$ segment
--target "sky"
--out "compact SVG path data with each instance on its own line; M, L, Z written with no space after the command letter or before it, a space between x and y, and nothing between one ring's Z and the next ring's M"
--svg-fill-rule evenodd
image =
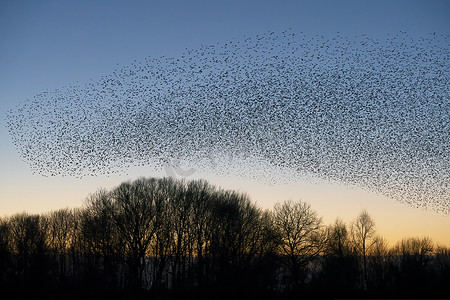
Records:
M52 91L72 85L83 85L90 82L98 82L101 78L123 67L145 59L178 58L185 54L188 49L199 49L204 45L222 44L270 32L281 32L286 30L298 34L333 37L339 34L350 38L365 35L379 39L405 31L409 37L418 38L435 33L448 37L450 28L449 23L450 5L448 1L195 1L1 1L0 6L0 175L0 215L9 215L23 211L39 213L65 207L80 207L86 196L101 187L111 188L123 181L141 176L167 176L170 172L160 166L136 166L118 173L77 178L72 176L45 177L38 173L33 174L29 164L22 158L7 127L7 113L43 91ZM344 185L337 181L322 180L268 183L257 178L273 170L262 162L256 165L244 161L235 161L235 172L256 174L254 178L238 176L232 173L221 175L211 169L188 165L182 166L186 171L192 167L196 171L174 175L180 178L193 179L204 178L224 188L238 190L246 193L263 208L271 208L275 202L288 199L307 201L323 217L326 224L333 223L337 216L348 222L355 218L362 209L366 209L374 218L378 232L392 244L402 237L428 236L437 242L450 245L450 216L435 211L418 209L357 185Z

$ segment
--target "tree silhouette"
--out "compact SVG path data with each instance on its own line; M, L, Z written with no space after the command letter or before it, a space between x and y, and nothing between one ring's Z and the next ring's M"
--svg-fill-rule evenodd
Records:
M391 262L391 256L389 252L389 248L387 242L383 237L379 236L375 236L372 241L372 245L369 251L368 272L370 277L371 277L369 281L372 282L373 287L372 288L379 291L387 289Z
M263 233L260 225L261 211L252 203L246 195L225 191L220 191L216 193L215 204L213 208L213 216L214 224L210 248L213 261L213 267L216 271L217 284L225 285L238 286L242 283L242 279L249 275L249 267L256 257L260 249L260 243L263 242Z
M37 291L59 293L63 296L116 297L145 297L177 298L182 297L265 298L302 297L307 298L364 297L391 298L421 296L440 297L449 293L446 283L450 278L450 259L448 248L441 246L435 247L429 238L406 238L390 248L383 238L375 235L375 223L365 210L349 226L339 219L326 228L321 219L309 204L299 201L285 201L276 203L273 210L262 210L245 194L218 188L203 180L188 181L171 178L140 178L133 181L127 181L110 190L101 189L87 197L81 209L61 209L41 215L22 213L0 219L0 289L6 296L27 293L33 294Z
M75 222L74 217L75 217L72 211L66 208L51 212L46 216L48 228L47 237L50 252L54 255L52 260L54 264L53 271L59 277L66 277L68 274L68 264L69 252L73 242L74 228Z
M45 277L46 269L45 260L48 249L46 241L46 235L47 225L44 218L38 215L29 215L26 213L23 213L12 216L9 222L11 240L10 241L11 250L17 257L17 274L20 280L38 285Z
M81 216L81 222L80 226L82 237L82 250L84 253L84 258L88 260L88 272L91 276L103 278L108 284L117 285L117 270L119 261L119 257L123 256L124 250L123 240L119 233L114 217L115 209L111 193L103 189L99 189L96 193L92 194L87 198L85 208Z
M155 206L155 201L157 197L158 187L158 181L152 178L150 179L141 178L132 182L125 182L113 190L111 195L114 207L113 214L114 221L117 227L120 237L125 243L126 253L130 270L130 285L140 290L143 283L143 274L146 256L149 250L158 226L159 219Z
M307 277L309 264L318 258L319 255L325 247L327 238L322 224L322 220L315 211L314 212L309 204L302 202L285 201L274 205L274 227L280 238L280 243L278 249L279 253L286 256L285 263L292 277L292 282L295 288L299 284L304 283Z
M446 247L442 245L437 245L435 249L435 255L436 265L438 270L438 274L436 282L440 282L444 283L446 282L450 282L450 248ZM435 287L438 291L437 295L450 295L450 285L442 285L440 286L438 285Z
M212 277L207 275L211 273L210 266L211 243L214 224L213 221L213 208L215 204L215 197L216 189L207 182L203 180L193 181L188 183L186 192L188 198L191 198L192 208L191 212L192 216L191 221L191 232L193 237L192 239L194 252L197 257L195 271L199 286L204 287L208 284L208 278Z
M340 297L352 295L355 291L358 280L359 272L358 262L354 252L349 230L347 226L339 217L335 222L327 228L328 232L328 237L325 248L322 263L322 269L320 275L320 282L328 287L324 293L323 297Z
M10 275L8 270L12 269L11 268L11 251L10 253L11 245L11 236L10 227L6 218L0 218L0 272L1 270L0 279L0 288L7 283L8 279Z
M354 221L351 225L351 234L353 245L358 254L362 256L363 260L363 271L364 273L363 288L367 289L368 278L367 261L367 252L371 246L370 241L374 237L375 231L375 223L366 210L363 210Z
M335 223L331 226L329 226L328 231L329 231L328 236L328 240L326 246L326 254L336 256L342 258L347 255L351 253L351 244L348 230L346 225L341 219L336 219Z
M433 248L433 242L427 237L422 238L407 238L403 239L396 244L392 250L393 255L397 257L397 268L399 275L397 278L397 286L409 291L408 296L412 297L414 295L425 296L426 286L429 282L430 276L428 268Z

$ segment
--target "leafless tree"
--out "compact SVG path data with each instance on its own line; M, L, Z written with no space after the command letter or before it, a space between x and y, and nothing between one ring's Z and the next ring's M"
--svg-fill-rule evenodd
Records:
M371 246L371 242L375 235L375 223L372 218L367 212L366 210L363 210L353 222L351 225L351 232L352 242L355 249L358 255L362 256L363 262L363 268L364 276L363 285L364 289L367 289L368 276L367 263L367 255L368 251Z
M66 208L54 211L46 215L48 226L48 231L47 238L50 250L53 254L53 260L56 265L56 273L62 276L66 276L66 269L67 265L66 261L72 244L73 233L75 221L72 211Z
M81 236L80 245L83 259L87 261L87 269L90 274L100 280L104 280L111 284L117 284L118 280L117 275L117 270L119 262L119 258L124 256L124 252L123 239L114 220L115 210L112 194L105 189L101 189L87 197L84 209L81 213L80 232Z
M0 285L6 281L7 271L10 267L11 261L10 244L11 236L9 222L8 218L0 218L0 273L1 271L0 278Z
M351 290L355 287L358 281L359 271L358 261L352 248L351 238L349 228L341 219L337 218L334 223L327 228L328 236L322 261L322 267L320 271L320 277L323 283L327 288L326 292L329 296L342 294L346 291Z
M310 205L301 201L295 202L289 200L279 203L274 206L273 217L274 225L275 229L279 236L281 241L278 250L280 254L284 255L288 258L287 265L292 277L294 285L306 281L308 264L316 259L324 248L326 240L326 231L323 227L321 218L319 218L317 212L313 211Z
M443 276L447 276L448 279L450 279L450 248L442 245L437 245L434 252L435 258L440 271Z
M45 219L38 215L29 215L26 213L21 213L13 216L9 219L10 235L11 239L10 242L11 250L17 256L18 275L24 280L30 280L32 276L41 280L45 270L45 255L48 251L48 247L45 236L46 236L47 226Z
M186 191L187 197L191 199L192 206L191 217L191 224L190 228L192 239L191 238L193 250L197 257L195 272L200 286L206 285L206 280L212 276L207 276L210 271L209 259L211 252L211 244L213 229L215 225L213 218L213 208L215 204L215 199L216 189L205 180L196 180L188 183Z
M433 253L433 244L430 238L426 237L420 238L412 237L414 238L405 238L400 241L393 247L392 252L394 263L395 272L400 275L395 276L395 283L398 288L406 291L405 295L409 297L415 296L424 297L430 293L425 293L424 286L433 284L433 281L439 281L444 282L437 275L435 270L437 265L430 263L434 258ZM442 287L435 286L441 290Z
M351 252L350 245L350 236L346 224L342 220L338 218L333 225L328 227L328 241L326 247L326 254L336 256L342 258L347 255Z
M192 198L187 195L186 190L186 186L184 181L173 181L165 183L170 186L167 209L170 217L166 221L167 225L171 227L171 253L172 261L171 265L172 283L173 287L178 287L186 278L187 270L192 264L192 237L190 229L192 225L192 211L193 207Z
M70 259L70 271L72 275L72 280L78 279L82 275L80 271L82 268L82 257L84 253L85 247L84 234L82 228L85 208L75 208L71 211L73 223L71 227L70 238L69 250L68 251Z
M158 185L158 181L153 178L147 179L141 178L131 182L127 182L123 183L112 191L112 197L114 205L114 220L121 238L125 243L127 254L129 258L129 263L131 274L131 284L139 289L142 285L143 273L145 258L149 250L157 229L158 216L156 212L155 201L157 199Z
M155 233L153 241L150 245L148 254L152 259L152 280L151 285L154 290L157 290L164 287L163 282L163 273L166 272L170 261L171 251L171 247L173 243L172 228L172 222L169 208L169 204L167 200L170 196L170 191L166 188L166 193L163 189L159 191L158 196L155 200L155 212L159 221L154 223ZM165 282L165 287L167 287L167 282Z
M373 282L374 288L379 290L385 288L389 275L389 269L391 262L391 256L389 252L389 247L387 241L383 237L379 236L375 236L372 241L372 246L368 252L369 258L369 270L371 279L370 282Z
M403 239L394 246L393 251L394 255L398 256L402 258L402 264L413 264L418 267L425 267L428 262L433 251L433 244L431 239L427 237L421 238L407 238Z

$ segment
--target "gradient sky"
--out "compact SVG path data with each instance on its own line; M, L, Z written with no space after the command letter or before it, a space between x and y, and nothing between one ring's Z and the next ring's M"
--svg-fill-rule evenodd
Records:
M423 36L435 32L448 36L450 29L450 5L447 1L198 1L0 1L0 124L0 215L9 215L20 211L41 212L64 207L79 207L87 194L101 187L110 188L125 180L143 176L165 176L164 170L147 167L134 168L126 174L80 178L48 178L32 174L28 165L23 162L14 146L6 128L5 113L16 105L44 90L54 90L71 83L85 83L111 73L119 66L125 66L148 57L178 57L188 48L197 49L202 44L224 43L236 38L292 28L293 32L303 32L310 35L322 34L330 36L338 32L347 36L367 34L377 38L404 31L410 36ZM204 178L223 187L247 192L262 208L271 208L276 201L288 199L300 199L310 203L324 219L325 223L332 223L337 216L349 222L363 209L367 209L376 221L378 232L392 244L402 237L429 235L434 241L450 245L450 217L435 212L418 210L372 192L328 182L278 184L269 186L258 181L215 176L201 169L187 179ZM253 168L244 164L239 172L254 172Z

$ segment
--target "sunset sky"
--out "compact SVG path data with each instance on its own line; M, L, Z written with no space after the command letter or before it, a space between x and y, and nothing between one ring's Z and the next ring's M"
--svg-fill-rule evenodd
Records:
M221 44L247 36L253 36L271 31L279 32L289 29L295 33L303 33L310 36L322 35L333 37L338 33L347 37L366 35L381 39L390 34L405 32L411 37L427 36L433 33L448 36L450 29L450 2L444 1L234 1L6 1L0 2L0 114L0 217L23 211L38 213L66 207L80 207L87 195L101 187L112 188L123 181L143 176L169 176L163 168L149 165L133 167L118 174L88 176L80 179L69 176L44 177L31 171L30 167L21 157L7 128L6 113L39 93L59 89L70 84L83 85L113 72L118 68L149 58L179 57L188 49L199 49L201 45ZM378 234L386 238L391 245L403 237L430 236L435 242L450 245L450 216L439 212L421 210L357 186L345 186L339 182L298 180L290 183L260 181L265 173L277 172L289 178L289 169L275 169L262 163L258 164L235 160L234 172L256 174L253 179L232 174L222 175L195 165L184 165L185 169L194 168L195 172L185 179L204 178L221 187L246 192L261 208L272 208L275 202L288 199L307 201L324 219L324 224L331 224L338 216L347 222L353 220L362 209L366 209L376 222ZM444 206L449 207L450 195L447 189ZM449 157L448 143L443 145L445 157Z

